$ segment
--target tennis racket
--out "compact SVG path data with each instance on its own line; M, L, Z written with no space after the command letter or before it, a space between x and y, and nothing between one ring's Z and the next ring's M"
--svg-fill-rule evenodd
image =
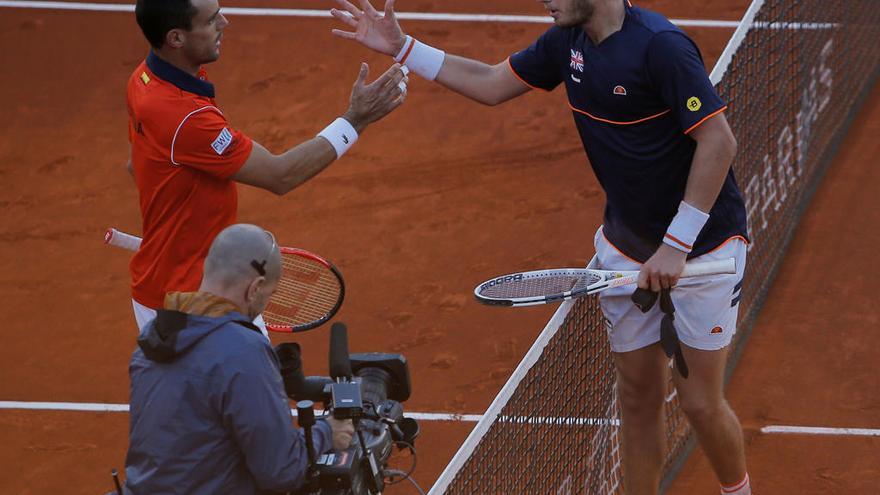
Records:
M312 329L326 322L338 312L344 299L345 291L344 281L338 269L329 261L313 253L302 249L286 247L279 247L282 264L282 274L276 291L271 298L262 315L268 329L277 332L300 332ZM141 241L140 237L111 228L105 232L105 244L135 251L139 248Z
M607 289L637 283L639 271L614 271L591 269L560 268L556 269L521 272L495 277L476 286L474 293L477 301L489 305L512 306L525 306L557 302L597 293ZM735 274L736 270L734 257L724 260L693 263L686 264L680 277L689 277L722 274Z

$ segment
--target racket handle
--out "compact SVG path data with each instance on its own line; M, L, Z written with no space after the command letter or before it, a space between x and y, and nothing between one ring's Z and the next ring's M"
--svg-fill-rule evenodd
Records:
M133 235L122 232L114 228L109 228L106 232L104 238L105 244L133 251L137 251L139 249L141 242L141 238Z
M736 274L736 266L735 259L732 257L724 260L720 260L704 262L686 264L681 276L684 277L690 277L706 275L727 274Z

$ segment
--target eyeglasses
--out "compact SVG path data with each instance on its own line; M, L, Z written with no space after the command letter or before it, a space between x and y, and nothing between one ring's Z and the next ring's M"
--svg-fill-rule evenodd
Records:
M277 249L277 245L276 240L273 234L265 229L265 233L271 241L271 246L269 250L265 256L264 256L262 261L251 260L250 265L255 269L258 274L265 277L267 273L266 266L269 256Z

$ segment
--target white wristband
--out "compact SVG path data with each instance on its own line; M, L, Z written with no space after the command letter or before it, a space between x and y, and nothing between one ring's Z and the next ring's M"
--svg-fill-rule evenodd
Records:
M708 219L710 215L681 200L678 211L670 224L664 237L663 242L677 249L686 253L690 253L693 248L694 242Z
M394 58L395 61L407 66L415 73L428 80L434 80L442 67L445 59L445 52L425 44L407 35L406 40L401 50Z
M337 159L341 157L358 139L358 133L350 123L345 119L340 117L335 120L324 129L317 134L317 136L323 137L332 145L336 152Z

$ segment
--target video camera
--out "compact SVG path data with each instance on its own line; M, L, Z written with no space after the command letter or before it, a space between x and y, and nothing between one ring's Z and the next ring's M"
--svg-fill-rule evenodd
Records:
M388 462L395 445L401 450L408 448L415 457L414 442L419 433L419 426L415 419L404 417L402 403L410 397L411 388L408 366L405 357L399 354L377 353L348 354L347 327L341 323L334 323L331 329L329 359L331 377L304 376L299 345L295 343L286 343L276 346L286 393L289 397L297 402L299 423L306 431L306 439L310 457L310 473L305 488L298 494L343 495L375 495L381 493L387 480L389 484L399 482L395 477L408 478L411 473L388 468ZM335 418L352 420L356 433L350 448L345 451L315 456L310 429L314 422L313 403L321 403Z

